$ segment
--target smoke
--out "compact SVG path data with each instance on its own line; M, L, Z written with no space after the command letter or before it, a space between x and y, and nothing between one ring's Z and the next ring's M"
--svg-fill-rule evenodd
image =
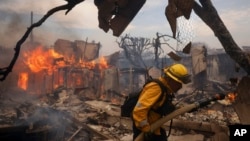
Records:
M5 19L0 21L0 25L2 30L0 32L0 44L5 47L13 47L17 41L17 40L21 38L21 37L24 32L24 30L28 27L26 26L25 25L24 18L20 15L17 14L19 13L8 13L9 16L5 16L8 14L6 12L2 11L0 11L0 17L5 17L3 18Z
M72 122L72 118L70 114L66 112L52 108L51 107L41 103L40 98L35 95L31 95L21 89L16 88L12 88L7 91L6 92L1 99L1 106L0 111L3 111L2 115L6 115L7 118L9 114L10 115L14 115L11 118L11 124L21 127L29 127L29 130L34 131L38 131L41 129L49 129L49 133L51 134L51 138L54 140L62 140L63 135L65 134L65 130L71 128L78 128L74 126ZM6 122L10 122L10 121L6 121ZM5 112L8 111L10 112Z

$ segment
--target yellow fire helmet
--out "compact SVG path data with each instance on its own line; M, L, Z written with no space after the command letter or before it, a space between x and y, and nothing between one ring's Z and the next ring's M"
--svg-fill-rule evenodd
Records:
M178 82L183 84L187 84L187 83L191 82L190 75L188 72L187 68L184 65L180 64L174 64L170 66L163 69L165 75L169 76L169 77Z

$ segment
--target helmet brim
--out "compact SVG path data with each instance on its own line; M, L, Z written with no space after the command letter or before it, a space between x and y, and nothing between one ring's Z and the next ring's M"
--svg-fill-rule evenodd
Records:
M187 84L191 82L190 75L183 76L182 78L178 78L172 74L168 71L168 72L165 73L174 80L178 82L183 84Z

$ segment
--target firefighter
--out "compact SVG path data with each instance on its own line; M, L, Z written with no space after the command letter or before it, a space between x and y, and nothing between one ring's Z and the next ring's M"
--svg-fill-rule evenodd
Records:
M177 91L182 88L182 85L190 82L190 75L187 69L184 65L180 64L174 64L170 66L163 69L163 75L158 78L162 83L165 87L165 92L162 93L161 87L155 82L150 82L143 88L137 103L134 109L132 114L133 122L133 141L142 131L144 134L144 141L167 141L167 137L166 132L162 127L158 129L153 132L150 131L150 125L157 120L171 112L175 109L174 105L172 103L172 99Z

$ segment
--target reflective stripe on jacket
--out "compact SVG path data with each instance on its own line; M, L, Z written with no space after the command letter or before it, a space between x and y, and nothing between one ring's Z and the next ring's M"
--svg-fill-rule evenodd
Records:
M161 89L159 85L155 82L151 82L144 86L137 103L133 111L133 119L137 128L141 130L142 132L146 132L150 131L150 124L156 121L161 118L161 115L149 109L156 109L162 105L165 101L166 97L166 93L162 98L162 100L158 100L161 96ZM169 87L166 81L161 77L158 79L165 85L168 90L169 88ZM158 135L160 135L160 128L153 132Z

